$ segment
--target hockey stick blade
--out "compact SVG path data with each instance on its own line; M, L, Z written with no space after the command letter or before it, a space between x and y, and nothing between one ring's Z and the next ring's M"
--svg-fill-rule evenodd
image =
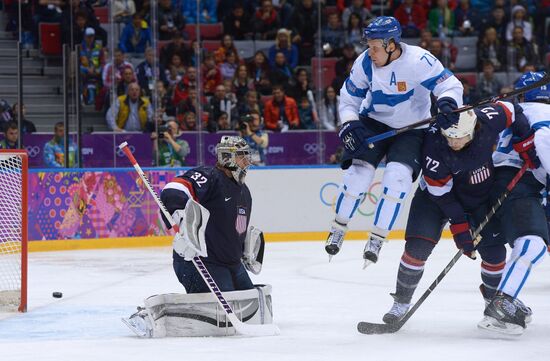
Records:
M365 322L359 322L357 326L358 331L363 334L385 334L394 333L401 329L404 323L403 322L399 322L391 324L384 324Z

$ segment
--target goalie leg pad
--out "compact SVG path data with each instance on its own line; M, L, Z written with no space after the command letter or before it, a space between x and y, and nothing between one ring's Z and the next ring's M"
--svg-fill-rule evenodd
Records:
M152 321L147 326L145 333L151 337L193 337L216 336L228 336L237 334L235 329L227 319L225 312L219 307L214 295L210 293L202 293L200 294L164 294L151 296L145 300L145 310ZM253 289L242 291L224 292L224 296L232 308L236 316L243 322L251 324L271 324L273 320L271 289L271 285L258 285Z

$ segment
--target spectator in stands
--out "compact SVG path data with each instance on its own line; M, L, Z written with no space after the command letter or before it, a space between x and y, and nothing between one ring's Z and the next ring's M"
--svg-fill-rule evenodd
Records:
M185 26L185 20L180 12L173 9L171 0L159 0L158 5L158 22L159 40L163 41L172 39L175 33L181 31Z
M294 11L294 0L278 0L278 5L276 5L277 12L281 23L281 27L288 28L292 15Z
M168 82L163 64L157 64L157 69L155 73L153 71L153 66L155 53L152 47L148 47L145 51L145 60L139 64L136 68L136 75L138 83L144 93L147 97L151 98L155 85L154 73L163 82L167 84Z
M313 0L301 0L295 2L295 6L289 25L293 34L291 43L299 45L299 63L303 65L309 65L313 56L315 56L315 35L318 30L318 6L313 6ZM287 56L292 69L296 68L292 60L292 58Z
M433 39L433 35L429 29L425 29L420 32L420 41L418 45L419 46L424 49L429 50L431 43Z
M190 152L190 148L188 142L183 139L177 139L179 128L177 122L173 120L169 120L165 126L159 127L159 136L156 132L152 132L151 137L153 144L153 166L170 167L179 167L186 166L185 158ZM157 162L157 156L158 158L158 165Z
M85 38L81 45L80 56L80 71L83 88L83 99L86 104L94 104L97 92L98 89L101 83L101 69L105 63L103 48L100 43L95 40L95 30L90 27L85 30Z
M523 28L518 26L513 29L513 37L512 41L508 43L507 52L507 63L508 71L517 72L527 63L538 64L538 57L533 44L526 39L523 35Z
M439 39L433 39L428 50L429 50L431 54L435 56L443 65L445 67L452 71L457 67L455 65L458 51L456 47L449 43L445 42L445 43Z
M178 83L182 79L185 74L186 69L183 63L179 54L177 53L173 53L170 61L165 71L167 81L170 87L171 87Z
M288 65L285 56L283 52L277 52L275 58L275 64L271 67L269 75L270 77L270 83L274 85L279 84L277 85L282 85L286 88L289 84L289 80L291 79L292 75L292 70Z
M429 20L429 28L434 36L452 36L456 30L455 23L455 17L453 12L448 5L447 0L436 0L436 7L430 10L428 18Z
M193 111L189 111L187 112L182 114L180 118L179 127L181 131L195 131L197 123L196 119L196 115Z
M488 61L492 62L496 71L506 71L506 48L503 42L505 40L498 37L495 28L490 27L485 30L485 32L478 44L477 53L478 71L483 71L483 64Z
M241 40L252 39L253 33L253 28L250 19L249 15L245 13L245 10L242 3L238 2L234 4L234 5L232 10L230 14L226 16L223 20L223 28L225 33L233 35L234 39Z
M423 7L415 2L415 0L404 0L397 8L394 14L394 16L400 23L402 27L402 37L419 37L420 31L426 27L427 17L426 13Z
M196 89L197 85L197 71L195 67L188 67L185 75L181 79L174 87L173 96L173 105L176 106L187 98L189 94L189 89Z
M112 11L115 22L127 23L131 21L131 17L136 13L136 9L135 4L133 0L114 0L112 3L113 8Z
M305 68L298 68L295 73L293 81L293 85L289 87L286 93L295 100L297 104L300 104L301 100L303 97L307 98L314 110L316 107L315 100L309 78L309 74Z
M149 101L147 98L140 96L141 89L137 83L132 83L128 89L128 94L119 96L114 104L108 109L106 116L106 120L109 127L114 131L151 131L153 119L153 110Z
M55 168L65 168L65 153L64 136L65 130L63 122L57 122L54 127L54 137L44 145L43 153L43 157L46 167ZM76 166L76 157L77 147L73 140L69 137L68 153L68 167L72 168Z
M151 100L153 107L157 106L160 110L160 114L164 117L165 114L168 117L175 117L175 107L173 106L171 93L165 88L165 83L160 80L157 80L156 85L157 92L156 93L156 100L154 92L152 95Z
M220 71L222 80L228 80L226 79L232 80L234 77L238 67L238 58L236 53L232 51L228 51L225 57L225 61L221 64L219 66Z
M354 45L350 43L346 43L342 50L342 57L336 62L335 67L335 74L340 74L345 73L346 69L348 68L348 64L353 64L358 55L355 51Z
M160 54L160 62L165 66L163 67L168 68L170 62L174 54L178 54L183 65L184 66L188 66L192 65L192 58L193 52L191 48L185 44L181 31L176 31L173 36L172 41L162 48Z
M209 53L205 56L202 67L202 73L203 89L205 96L212 96L217 86L221 84L222 79L220 70L216 65L215 60L213 54Z
M251 113L252 111L256 111L260 114L263 114L263 106L259 103L258 99L258 95L257 91L253 90L249 90L246 94L243 102L238 102L238 112L240 116L245 115Z
M353 67L353 63L346 63L347 67L343 73L336 73L336 76L332 82L331 86L339 92L343 85L345 81L349 76L352 68Z
M303 96L299 102L300 106L298 108L298 113L300 121L300 125L302 129L310 130L317 129L319 124L319 120L317 114L312 105L306 96Z
M327 25L323 29L321 32L321 38L323 53L324 56L329 57L337 57L341 55L342 48L345 42L345 33L340 21L339 15L336 13L330 13L328 17Z
M357 14L360 20L358 24L364 24L366 20L371 20L374 16L367 8L364 0L352 0L351 5L343 10L342 15L342 22L345 29L349 29L350 21L351 14Z
M483 65L483 71L480 76L477 82L476 92L478 96L482 99L488 98L500 93L501 89L503 85L495 76L495 69L493 63L490 61L486 61Z
M19 134L18 130L18 126L16 122L11 121L6 124L4 128L4 139L0 141L0 149L17 149L17 143Z
M456 26L457 28L458 36L473 36L478 34L480 26L480 18L477 10L470 5L470 0L460 0L458 7L454 10Z
M370 0L371 4L370 9L373 15L376 16L387 15L389 12L391 15L392 9L392 0Z
M236 53L234 54L238 54L238 51L235 46L234 44L232 35L228 34L224 34L221 41L221 46L216 50L213 52L216 63L216 64L220 64L224 62L226 59L226 54L230 51ZM237 56L237 61L238 59L238 55Z
M269 48L269 53L268 57L270 65L273 68L275 64L275 57L278 52L282 52L285 57L287 63L292 71L298 64L298 49L296 45L292 44L290 37L291 33L289 30L282 28L277 31L277 37L273 46Z
M243 64L239 65L232 81L232 85L237 99L237 104L241 104L244 103L246 94L251 90L254 90L254 83L253 79L248 76L248 71L247 66Z
M470 83L469 82L466 78L462 77L463 78L459 78L463 86L463 104L474 104L478 102L479 98L477 95L476 89L471 87Z
M143 54L145 51L146 47L151 45L151 36L149 28L147 24L139 13L137 13L132 16L132 22L127 24L124 28L121 35L119 43L119 48L126 53Z
M265 103L264 116L265 128L269 130L283 132L292 129L298 129L300 126L300 122L296 102L291 98L285 95L283 87L280 85L273 85L273 97Z
M13 121L14 115L12 111L12 108L8 102L4 99L0 99L0 118L1 130L3 131L9 122Z
M245 140L253 151L251 154L251 164L258 166L266 166L266 154L269 141L269 135L262 128L262 122L260 112L253 110L241 118L238 129L241 137Z
M346 43L354 44L355 52L358 54L362 53L366 49L366 45L363 42L363 27L360 16L356 13L352 13L349 18L346 33L345 39Z
M205 101L203 97L199 99L196 88L188 88L188 97L184 100L178 103L176 110L176 118L180 119L182 115L188 112L192 112L198 116L199 114L199 109L201 112L201 118L203 123L207 122L210 116L210 107Z
M202 24L212 24L218 22L216 8L217 4L217 0L199 0L199 16L198 22ZM197 1L182 1L182 12L186 22L189 24L197 24Z
M34 124L29 120L26 117L26 109L25 104L22 104L22 114L23 114L21 122L21 133L24 134L31 134L35 132L36 132L36 128ZM12 109L13 117L13 121L17 123L18 121L18 104L17 102L13 104Z
M512 20L507 24L506 29L506 41L512 41L513 37L513 32L516 27L522 28L523 32L523 36L529 43L533 38L532 25L528 20L526 16L526 9L521 5L515 5L512 9Z
M128 67L126 67L122 72L122 78L120 82L118 83L117 88L117 96L125 95L128 94L128 91L131 84L137 81L137 79L134 72L132 68Z
M235 120L237 113L236 103L232 97L227 94L227 88L221 84L216 87L214 95L210 100L210 123L217 122L223 112L227 113L227 120L229 124L230 128L233 128L233 124Z
M94 12L87 2L78 0L70 0L71 5L66 5L63 10L61 23L63 40L64 42L72 45L79 44L83 41L85 29L91 26L95 31L96 40L100 41L105 48L108 43L108 35L105 29L101 28L99 21L94 14ZM73 26L73 32L69 31ZM69 23L73 20L73 24Z
M339 97L336 92L336 91L332 86L328 86L324 91L323 97L320 102L320 107L319 116L322 128L333 131L337 129L340 125L340 121L338 109L339 103Z
M254 27L255 35L256 39L267 40L272 40L276 38L277 31L280 27L280 20L277 12L274 8L271 0L261 0L261 7L257 11L254 18Z
M484 25L484 30L491 27L495 29L497 33L497 38L504 42L505 40L507 23L506 22L506 15L505 10L501 7L495 7L492 11L488 20Z
M254 85L257 90L261 79L262 79L262 75L265 75L264 78L269 78L268 73L269 75L270 67L266 55L261 51L257 51L251 61L247 64L247 68L250 76L254 81ZM271 90L270 92L267 94L271 94Z

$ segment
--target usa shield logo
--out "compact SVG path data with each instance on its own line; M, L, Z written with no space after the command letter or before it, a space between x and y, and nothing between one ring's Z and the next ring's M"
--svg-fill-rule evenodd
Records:
M239 235L240 235L246 232L247 228L247 215L246 208L244 207L239 206L238 208L237 206L237 215L235 225L236 230Z

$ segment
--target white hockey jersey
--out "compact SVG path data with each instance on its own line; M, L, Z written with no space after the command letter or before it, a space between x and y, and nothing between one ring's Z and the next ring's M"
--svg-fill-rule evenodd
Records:
M438 59L426 50L417 46L401 43L402 53L400 57L386 66L378 67L372 63L367 51L363 52L355 61L350 75L341 88L340 93L339 113L342 123L359 119L359 114L372 118L393 128L401 128L430 117L430 110L431 104L430 91L438 98L443 97L451 97L456 101L458 106L462 106L463 86L450 70L444 68Z
M546 177L547 171L550 175L550 105L534 102L532 103L520 103L532 129L535 130L535 144L537 155L541 162L541 166L535 170L532 171L537 180L546 185ZM523 162L518 153L514 151L513 147L511 130L508 128L499 134L499 140L496 151L493 154L493 160L495 167L502 166L509 166L521 168Z

